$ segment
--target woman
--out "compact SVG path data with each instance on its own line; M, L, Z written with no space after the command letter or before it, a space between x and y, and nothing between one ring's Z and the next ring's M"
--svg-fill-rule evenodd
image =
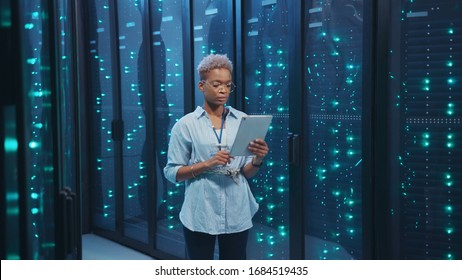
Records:
M269 151L267 143L262 139L256 139L250 143L248 149L254 156L246 157L240 156L232 157L229 153L229 144L233 144L241 118L246 114L225 104L235 87L232 81L232 63L226 55L212 54L205 57L199 64L197 69L199 74L200 80L197 87L204 93L204 103L203 107L198 106L195 111L184 116L176 123L172 129L168 153L168 162L164 169L164 173L167 179L174 183L185 181L185 197L180 214L180 219L184 227L184 233L188 255L190 259L213 259L215 241L218 237L220 259L246 259L246 250L248 231L252 226L252 218L258 209L258 205L250 190L247 179L255 175L261 166L264 158Z

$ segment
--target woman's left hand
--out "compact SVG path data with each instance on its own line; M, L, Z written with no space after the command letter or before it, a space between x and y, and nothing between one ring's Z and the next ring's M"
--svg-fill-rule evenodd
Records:
M258 138L250 142L248 147L249 151L255 155L259 160L263 160L264 157L268 154L269 150L267 143L262 139Z

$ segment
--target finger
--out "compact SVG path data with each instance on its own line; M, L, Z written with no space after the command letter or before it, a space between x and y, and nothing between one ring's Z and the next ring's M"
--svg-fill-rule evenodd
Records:
M261 145L265 146L267 145L265 141L263 139L259 138L255 139L254 138L253 142Z

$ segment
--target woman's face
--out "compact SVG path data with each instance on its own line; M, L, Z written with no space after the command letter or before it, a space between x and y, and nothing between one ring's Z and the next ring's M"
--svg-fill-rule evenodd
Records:
M224 68L215 69L208 72L206 80L199 81L199 88L204 94L204 101L211 106L219 106L223 105L227 102L231 92L234 86L232 83L232 78L231 74L229 70Z

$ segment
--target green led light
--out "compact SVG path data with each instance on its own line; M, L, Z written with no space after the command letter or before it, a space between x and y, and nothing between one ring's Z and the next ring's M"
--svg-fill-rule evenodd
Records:
M325 169L319 168L318 167L316 174L316 178L317 176L320 181L321 181L325 179L327 177L323 174L327 171Z
M6 201L10 202L14 201L18 201L19 197L19 194L16 192L7 192L6 195Z
M282 182L286 180L286 177L282 175L280 176L278 176L277 179L278 182Z
M0 11L0 27L4 28L8 28L12 26L11 19L11 10L9 9L4 9Z
M41 244L41 247L44 248L53 248L55 247L55 243L49 242L48 242Z
M15 216L19 215L20 211L19 212L19 207L6 207L6 214L9 216Z
M4 144L4 149L6 153L13 153L17 151L18 147L18 143L16 138L9 137L5 137Z
M271 203L268 203L267 205L267 209L271 211L272 210L276 207L276 205Z
M453 211L453 209L451 205L448 205L444 207L446 213L452 213Z
M279 234L282 236L286 236L287 234L287 232L285 226L279 226L278 229Z
M37 64L35 63L39 60L36 58L30 58L26 60L26 63L32 65Z
M30 143L29 141L29 148L34 149L39 147L40 145L40 143L35 141L31 141Z
M40 91L34 91L33 93L32 91L32 96L37 97L42 97L44 94L44 92Z
M422 146L425 147L429 147L430 146L430 142L428 141L422 141Z

